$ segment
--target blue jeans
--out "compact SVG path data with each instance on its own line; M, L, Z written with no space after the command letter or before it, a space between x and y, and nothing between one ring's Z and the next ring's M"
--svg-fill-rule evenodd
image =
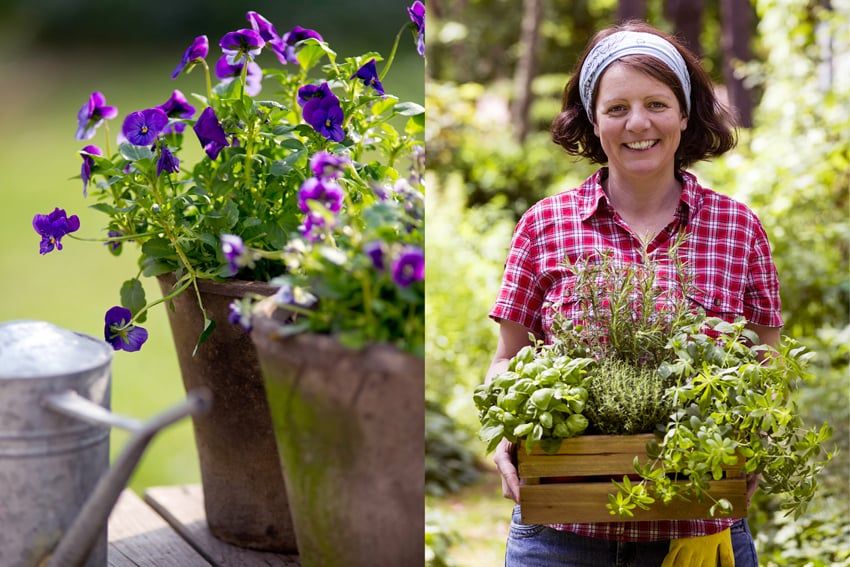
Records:
M669 540L650 542L622 542L579 536L572 533L555 530L542 525L525 525L520 523L519 506L515 506L512 517L505 560L506 567L601 567L605 566L628 567L659 567L669 551ZM754 544L746 520L742 519L731 526L731 537L736 567L759 567Z

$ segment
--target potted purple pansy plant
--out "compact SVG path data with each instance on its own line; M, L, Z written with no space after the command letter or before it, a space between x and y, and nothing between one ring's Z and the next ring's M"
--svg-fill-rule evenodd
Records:
M258 12L247 12L245 25L223 35L216 44L202 34L189 43L170 75L174 78L200 69L203 79L198 94L173 90L161 103L120 115L105 94L95 90L78 112L77 138L88 142L80 151L83 196L108 217L102 239L82 239L79 217L61 209L32 218L42 254L62 249L68 238L102 241L113 255L121 254L131 243L139 249L139 273L122 284L117 305L105 305L104 338L117 350L138 351L148 337L143 325L149 308L166 302L186 388L218 376L242 388L235 396L211 386L218 406L203 422L212 423L218 414L226 422L210 433L196 420L195 430L201 461L208 521L214 534L235 544L268 549L292 549L294 542L284 500L278 499L280 472L270 425L266 424L268 443L251 455L237 454L228 470L207 473L212 457L202 455L209 444L239 451L254 418L269 420L255 353L242 326L228 323L232 302L250 294L276 296L283 305L305 310L295 325L327 319L339 289L318 285L316 261L325 253L342 272L350 260L358 274L365 274L365 259L386 296L376 296L364 305L376 311L401 300L408 337L417 332L408 315L421 313L422 273L415 258L421 251L421 219L414 214L422 191L418 176L412 184L407 174L424 134L424 107L413 102L403 102L383 87L404 30L411 29L420 39L425 27L416 2L410 9L386 61L378 52L341 58L317 31L295 25L283 33ZM350 328L341 333L346 344L362 344L374 336L418 353L422 347L398 338L398 330L381 336L376 325L360 337ZM216 481L220 493L252 491L255 502L243 507L207 490ZM164 296L148 300L140 277L157 277ZM183 149L198 143L203 150L202 159L190 164ZM269 481L250 467L275 460ZM117 147L109 134L109 122L117 119L121 125ZM311 323L315 332L335 332L335 325ZM381 271L371 262L380 251ZM366 245L380 246L361 258ZM240 400L245 403L244 415L234 406ZM92 139L103 131L102 147ZM237 318L247 325L248 312Z

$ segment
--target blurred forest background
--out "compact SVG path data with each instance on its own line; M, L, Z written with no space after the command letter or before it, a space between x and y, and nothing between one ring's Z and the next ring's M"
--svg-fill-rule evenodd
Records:
M817 351L814 380L801 387L796 404L811 421L831 421L838 455L822 477L820 491L805 515L795 521L782 515L775 501L759 495L749 513L762 565L850 565L849 440L850 283L848 269L850 201L850 5L847 0L521 0L433 0L429 2L428 57L426 86L428 166L427 220L427 419L428 560L430 565L502 565L512 503L501 498L498 476L476 435L479 425L470 392L482 381L496 345L497 325L486 318L499 286L512 230L519 215L538 199L576 186L596 168L565 155L551 140L547 129L560 107L561 92L581 50L594 32L627 17L640 17L665 30L676 32L699 53L722 98L735 108L740 126L738 148L720 159L694 168L703 184L746 202L757 212L769 235L782 286L785 332Z
M82 195L79 150L88 143L103 144L103 128L90 143L74 140L77 112L93 90L101 90L120 115L109 127L115 137L126 113L163 103L175 87L187 94L204 91L204 78L200 69L172 81L169 76L195 35L209 36L211 67L220 54L217 41L225 32L249 26L244 14L249 10L259 11L283 34L297 25L318 30L341 58L374 50L388 56L398 29L410 21L406 9L410 2L399 0L321 0L280 2L233 0L0 0L0 139L4 140L0 161L0 238L5 244L0 250L0 321L20 319L42 320L102 338L104 314L109 307L119 304L120 284L137 273L135 250L127 245L121 257L112 257L103 245L64 238L64 250L39 257L38 236L31 227L32 216L59 207L81 218L80 238L105 237L106 216L92 209ZM166 313L161 305L153 309L145 325L151 337L139 353L117 352L113 364L113 409L143 419L177 402L184 394ZM131 481L137 492L149 486L200 481L191 425L185 420L156 438ZM416 54L414 37L403 35L397 58L384 83L386 90L402 99L424 103L423 60ZM120 432L112 435L112 455L123 447L127 436ZM147 298L161 296L154 280L145 281ZM187 141L187 159L196 160L202 151ZM271 54L261 54L260 66L280 65Z

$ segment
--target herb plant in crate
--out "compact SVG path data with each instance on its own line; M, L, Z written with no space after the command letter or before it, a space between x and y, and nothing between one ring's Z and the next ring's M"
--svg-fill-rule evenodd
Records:
M576 277L570 300L577 302L574 320L555 314L553 344L523 348L511 361L507 371L476 390L475 399L482 422L481 437L492 451L502 438L525 445L519 456L519 471L527 485L521 488L522 516L532 522L582 522L621 519L681 519L741 513L747 502L745 474L762 474L762 489L784 496L788 509L801 514L817 485L817 475L832 455L823 456L821 445L829 438L829 425L806 430L790 399L794 386L807 376L805 365L811 354L786 337L776 349L760 344L741 318L732 324L691 308L687 299L692 291L686 268L676 256L680 240L664 263L645 258L642 263L623 265L604 252L570 266ZM590 476L616 477L606 488Z
M423 125L424 108L384 92L382 81L389 71L403 32L410 27L420 37L424 32L424 13L412 8L386 62L376 51L340 59L317 31L295 26L283 35L259 13L247 12L246 25L219 38L221 53L214 65L207 62L210 46L206 35L193 39L171 75L201 71L203 92L187 97L177 89L160 104L125 114L117 149L112 146L107 122L119 116L101 92L94 91L78 113L77 139L90 140L102 126L106 143L101 147L90 144L81 149L83 196L96 201L92 206L108 215L105 243L113 254L120 254L127 243L139 246L139 272L121 286L120 303L106 311L103 336L117 350L139 351L148 337L143 325L148 309L166 301L186 388L203 382L214 392L215 408L210 416L195 421L196 440L200 454L208 524L215 535L235 544L272 550L294 550L295 540L258 362L247 333L228 322L231 302L249 293L269 296L279 288L267 280L285 273L287 266L277 260L281 250L323 230L343 201L357 202L370 186L390 186L399 178L395 165L409 154ZM41 254L62 248L62 237L80 229L78 217L59 209L32 219L41 239ZM331 187L324 176L311 170L325 163L344 164L346 182ZM158 277L164 297L148 301L140 281L141 276ZM192 165L181 159L184 147L197 142L203 150L202 158ZM248 263L234 261L242 244L258 252Z

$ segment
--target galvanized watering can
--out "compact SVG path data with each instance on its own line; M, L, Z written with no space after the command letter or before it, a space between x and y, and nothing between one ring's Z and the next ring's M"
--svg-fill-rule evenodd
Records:
M105 342L42 322L16 321L0 324L0 567L75 567L102 567L107 565L106 520L146 447L159 430L191 414L196 415L209 409L211 400L208 392L191 391L185 401L144 423L109 413L112 348ZM134 435L109 471L109 429L114 426L131 431Z

